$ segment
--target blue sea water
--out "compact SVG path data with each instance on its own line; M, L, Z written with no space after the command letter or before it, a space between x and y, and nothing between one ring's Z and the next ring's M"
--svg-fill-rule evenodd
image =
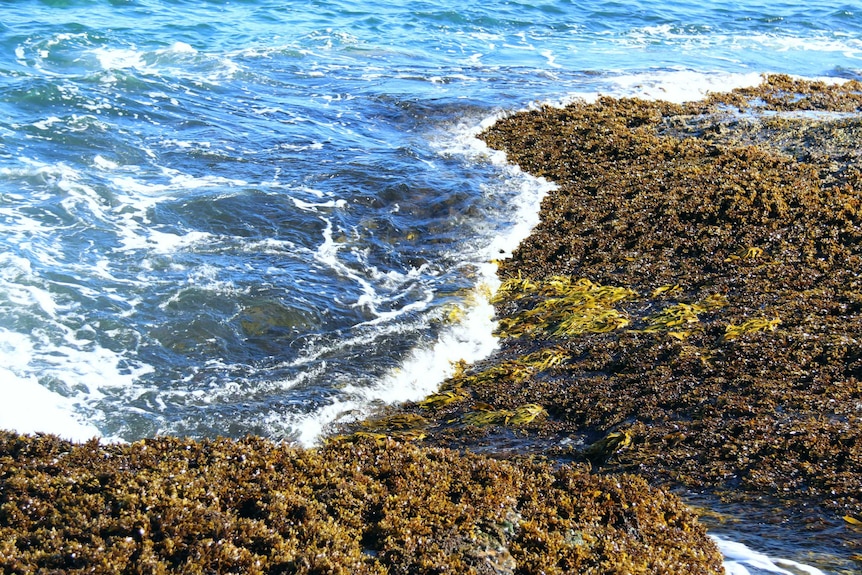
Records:
M495 285L493 259L505 256L530 229L548 184L520 173L473 136L500 115L539 103L604 93L681 100L756 82L764 72L858 80L862 66L862 6L849 2L671 2L659 1L431 2L216 0L0 0L0 394L0 426L25 431L47 431L78 439L97 435L119 441L167 433L203 437L255 434L312 444L332 422L362 415L378 404L422 397L436 388L458 359L473 361L493 351L492 318L486 295Z

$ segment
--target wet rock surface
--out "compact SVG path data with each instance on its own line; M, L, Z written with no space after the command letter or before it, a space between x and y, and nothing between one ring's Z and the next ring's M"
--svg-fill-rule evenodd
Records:
M198 442L168 438L148 440L128 445L72 444L50 436L28 437L2 432L0 438L0 570L4 573L438 573L510 574L543 573L721 573L721 556L691 512L676 498L634 477L599 477L577 466L558 467L546 462L506 461L442 449L367 438L332 443L320 450L296 449L255 438Z

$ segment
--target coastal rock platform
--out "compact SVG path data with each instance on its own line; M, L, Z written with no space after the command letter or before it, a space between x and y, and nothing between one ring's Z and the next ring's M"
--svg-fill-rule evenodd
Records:
M862 252L862 115L862 86L858 82L824 83L771 75L760 85L685 104L606 97L517 113L501 119L479 136L530 174L547 178L558 186L543 201L540 223L510 258L498 263L502 286L494 297L501 348L491 359L463 368L428 399L362 423L364 432L407 433L406 416L414 417L425 442L494 453L539 453L563 462L589 462L599 474L635 473L657 484L738 504L737 511L759 507L771 520L795 523L803 538L821 533L853 569L862 559Z

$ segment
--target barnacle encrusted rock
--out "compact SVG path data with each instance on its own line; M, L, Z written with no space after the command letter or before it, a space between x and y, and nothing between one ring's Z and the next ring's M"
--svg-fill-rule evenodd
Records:
M0 431L0 573L116 573L467 574L660 573L721 574L721 556L696 519L676 498L634 477L597 477L576 466L557 467L548 463L500 461L486 457L366 438L332 442L319 451L296 449L257 438L205 441L159 438L126 445L73 444L51 436L22 436Z

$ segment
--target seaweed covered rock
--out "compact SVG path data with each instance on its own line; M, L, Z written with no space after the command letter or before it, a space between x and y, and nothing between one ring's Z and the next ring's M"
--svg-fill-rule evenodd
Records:
M332 442L320 451L294 449L261 439L197 441L167 438L147 440L128 445L73 444L51 436L20 436L3 431L0 435L0 570L4 573L402 573L517 574L540 573L721 573L721 557L693 515L674 497L634 477L602 478L575 467L556 467L546 463L501 461L452 451L370 439Z
M862 132L862 83L829 84L772 76L759 86L685 104L602 97L591 103L577 101L564 108L545 107L504 117L479 136L527 172L552 180L558 186L543 200L540 223L499 270L503 283L495 298L501 348L492 358L460 370L429 398L401 410L423 415L425 440L452 447L469 445L496 452L529 450L565 461L588 461L606 473L635 472L656 482L717 494L729 501L774 501L777 508L803 510L803 524L828 528L858 559L860 542L855 526L862 520L862 187L859 136ZM538 416L528 420L486 415L514 412L529 405ZM388 432L384 416L377 432Z
M491 146L505 150L512 161L559 184L543 203L541 223L500 270L511 286L559 284L559 277L579 278L636 293L613 306L618 322L611 333L583 333L572 339L540 327L549 337L544 343L512 336L504 340L501 356L511 363L540 348L561 356L556 365L515 382L498 379L496 389L474 392L481 402L500 394L543 405L562 428L602 435L626 427L632 447L614 459L618 469L635 469L693 487L752 495L777 491L782 498L824 505L840 515L860 516L862 509L862 219L859 134L862 129L862 84L828 84L772 75L761 85L686 105L606 98L561 109L548 108L507 117L482 134ZM502 326L530 321L548 296L519 286L517 296L498 298Z

